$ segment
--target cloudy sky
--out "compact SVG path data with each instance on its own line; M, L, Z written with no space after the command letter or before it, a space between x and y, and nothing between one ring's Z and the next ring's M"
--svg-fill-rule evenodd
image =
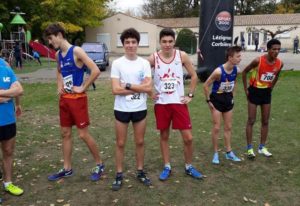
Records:
M136 9L140 7L144 2L146 0L113 0L113 1L110 5L114 7L118 11L125 11L129 9Z

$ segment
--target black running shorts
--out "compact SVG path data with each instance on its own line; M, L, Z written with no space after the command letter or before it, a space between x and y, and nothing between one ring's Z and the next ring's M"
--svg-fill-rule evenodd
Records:
M271 88L258 88L250 86L248 89L248 100L253 104L257 105L270 104L271 102Z
M14 124L4 125L6 126L0 126L0 141L8 140L15 137L16 135L16 123L12 123Z
M125 112L114 110L114 114L116 119L121 122L125 123L129 123L131 120L133 123L138 122L146 118L147 114L147 110L140 111L134 112Z
M223 113L223 112L227 112L233 109L234 104L233 100L233 96L232 92L228 93L219 93L221 94L215 93L211 93L210 96L210 100L211 102L217 110Z

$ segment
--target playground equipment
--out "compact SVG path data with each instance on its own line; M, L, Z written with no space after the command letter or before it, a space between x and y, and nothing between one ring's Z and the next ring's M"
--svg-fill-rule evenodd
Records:
M1 22L0 25L0 35L1 53L3 58L7 61L8 61L11 66L15 66L14 61L15 61L14 52L14 47L18 44L19 48L21 49L21 53L22 61L26 62L29 61L34 61L34 57L30 54L31 50L29 46L33 49L40 53L41 56L44 56L53 59L55 59L55 51L39 43L31 41L31 33L29 30L25 31L25 27L26 23L22 16L20 16L26 14L22 12L21 12L19 7L16 7L14 12L9 12L12 14L16 14L10 23L11 24L16 26L14 28L18 27L16 31L11 31L10 34L10 39L2 39L1 33L3 26Z

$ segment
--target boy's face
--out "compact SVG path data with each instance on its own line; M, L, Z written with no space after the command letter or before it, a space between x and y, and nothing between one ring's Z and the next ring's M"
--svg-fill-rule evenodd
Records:
M138 42L137 39L133 38L126 38L124 41L123 45L125 52L125 54L130 55L136 55L138 46Z
M233 56L229 56L229 61L232 63L230 64L237 65L241 62L241 56L242 58L241 52L234 52Z
M268 49L268 55L273 58L277 58L278 55L281 48L281 45L277 44L273 44L275 45L272 45L270 49Z
M48 41L48 43L52 45L55 49L59 49L60 47L61 38L61 34L60 33L56 35L53 34L47 37Z
M160 39L160 43L161 49L163 52L169 52L173 50L175 43L175 39L171 36L164 36Z

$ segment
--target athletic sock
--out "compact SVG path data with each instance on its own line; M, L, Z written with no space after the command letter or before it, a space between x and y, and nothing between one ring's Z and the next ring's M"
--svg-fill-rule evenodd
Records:
M247 150L252 149L253 148L252 144L248 144L247 146Z
M122 177L123 176L123 172L117 172L116 176L118 177Z
M170 163L167 163L163 166L169 168L171 171L171 167Z
M3 182L4 184L5 189L8 185L12 183L11 181L9 182Z
M264 144L260 144L259 147L259 149L261 149L266 145Z
M186 162L185 167L185 169L187 170L193 165L191 164L187 164Z

